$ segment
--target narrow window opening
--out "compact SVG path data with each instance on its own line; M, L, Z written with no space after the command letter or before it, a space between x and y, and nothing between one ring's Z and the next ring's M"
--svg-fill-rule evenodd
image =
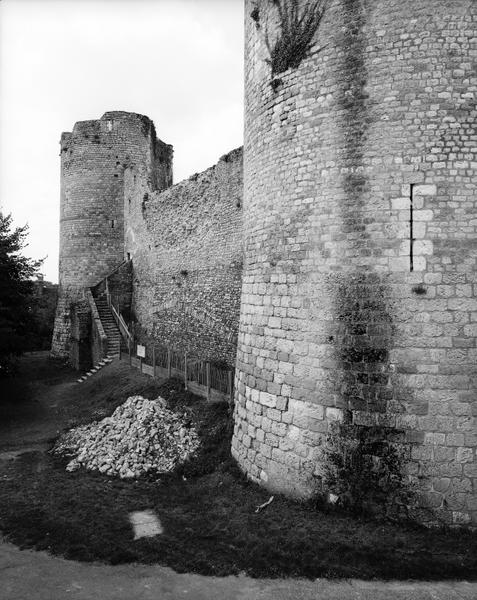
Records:
M110 226L113 230L115 228L117 224L117 220L116 219L112 219L111 221L110 219Z
M416 184L410 183L410 213L409 217L410 231L410 251L409 255L410 261L410 271L413 272L413 247L414 243L413 230L413 212L414 208L413 204L414 196L414 185Z
M108 119L107 124L108 131L111 131L113 125L111 120L109 120Z
M127 252L127 259L128 261L131 260L131 256L129 252Z

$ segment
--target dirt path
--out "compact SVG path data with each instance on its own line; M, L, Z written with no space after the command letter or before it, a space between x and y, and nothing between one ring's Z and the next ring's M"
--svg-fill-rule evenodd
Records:
M462 582L430 583L341 581L337 580L271 580L253 579L245 576L220 578L176 573L171 569L158 566L134 565L111 566L69 561L40 552L24 551L0 539L0 597L4 600L61 600L67 598L86 600L97 598L104 600L146 600L150 599L173 600L189 599L199 600L386 600L474 600L477 596L477 584ZM0 410L0 460L13 460L22 452L33 450L45 450L56 433L68 425L68 397L74 397L75 374L65 370L56 377L50 372L41 370L46 357L39 354L27 357L26 364L39 372L34 380L33 393L12 404L5 402Z
M318 580L314 581L298 580L257 580L242 576L221 578L192 575L179 575L167 567L130 565L117 567L76 563L49 556L42 552L21 551L11 545L3 543L0 547L0 576L2 588L1 597L5 600L62 600L69 597L78 600L90 600L95 597L104 600L264 600L474 600L477 596L477 585L463 582L447 583L429 583L340 581Z

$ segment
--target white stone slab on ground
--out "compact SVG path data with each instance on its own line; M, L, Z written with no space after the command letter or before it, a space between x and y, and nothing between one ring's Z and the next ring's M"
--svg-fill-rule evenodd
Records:
M144 537L152 537L163 533L163 529L159 519L152 510L148 510L144 511L136 511L129 514L129 518L134 530L135 540Z

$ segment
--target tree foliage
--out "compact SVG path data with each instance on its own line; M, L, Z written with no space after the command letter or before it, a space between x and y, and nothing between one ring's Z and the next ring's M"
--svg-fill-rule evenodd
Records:
M7 375L12 371L15 357L21 354L28 346L33 324L33 284L32 277L36 275L43 261L30 259L22 255L22 250L25 248L28 226L13 228L11 215L3 215L0 211L0 377Z

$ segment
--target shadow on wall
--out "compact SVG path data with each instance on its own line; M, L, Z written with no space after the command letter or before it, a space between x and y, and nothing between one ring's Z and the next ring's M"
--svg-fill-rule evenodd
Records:
M343 211L343 231L347 233L359 231L360 235L366 236L365 229L360 222L360 210L363 206L365 201L364 195L367 187L367 177L364 173L363 165L364 147L366 143L369 124L369 118L367 101L369 96L365 91L368 75L365 60L365 55L367 42L364 28L366 19L363 5L360 1L352 0L345 0L342 17L342 26L338 35L337 44L340 48L343 63L339 71L339 85L338 104L342 115L340 121L344 151L342 163L345 167L351 167L343 177L342 186L345 195L342 203Z
M387 306L390 294L379 275L372 273L362 273L357 275L336 275L333 284L333 294L338 331L336 337L336 353L342 379L340 387L341 395L345 402L345 408L354 411L362 411L384 413L393 394L390 384L391 369L389 363L389 352L392 347L393 329L392 318Z
M418 493L419 479L410 462L413 445L421 445L424 437L421 433L397 427L398 416L407 414L407 407L413 406L414 394L396 378L394 367L390 362L390 353L395 345L395 328L391 314L391 292L382 277L375 273L334 275L333 294L337 324L334 342L338 376L337 387L340 391L344 418L342 422L332 423L327 440L326 461L324 481L326 489L336 494L341 504L357 512L368 512L402 519L415 517L417 511L423 513L418 520L436 520L431 511L427 511L424 498Z

